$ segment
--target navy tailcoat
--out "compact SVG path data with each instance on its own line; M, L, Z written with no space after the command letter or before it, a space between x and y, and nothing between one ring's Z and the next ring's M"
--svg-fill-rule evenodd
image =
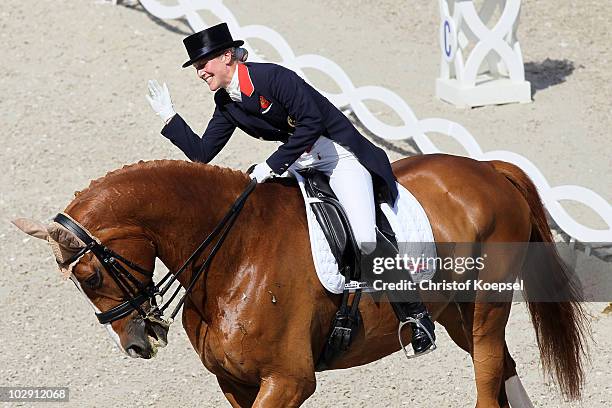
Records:
M282 174L322 135L338 143L351 151L372 176L377 200L394 204L398 193L390 163L386 153L359 133L346 116L327 99L294 72L279 65L268 63L238 63L238 73L242 102L233 102L225 89L221 88L214 94L216 108L204 134L200 139L179 115L175 115L163 129L162 134L183 151L190 160L209 163L225 145L237 126L249 135L263 140L278 141L284 143L265 161L276 174Z

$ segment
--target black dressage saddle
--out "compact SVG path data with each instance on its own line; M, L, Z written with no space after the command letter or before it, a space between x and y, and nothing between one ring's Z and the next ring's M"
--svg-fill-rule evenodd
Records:
M306 169L297 172L304 178L305 189L307 197L319 199L309 204L318 222L321 227L335 259L340 273L345 277L345 281L368 282L370 273L362 268L365 263L354 237L348 218L342 206L330 186L328 176L321 172L313 169ZM332 361L348 349L352 340L358 331L361 319L358 308L362 290L362 285L355 287L355 295L351 304L348 303L350 288L346 287L343 292L342 303L332 323L327 342L317 364L317 370L325 370ZM376 206L377 244L393 244L397 249L397 242L393 231L386 217L378 204Z
M310 204L312 210L329 244L332 253L338 265L339 273L353 281L359 281L367 277L362 275L361 264L361 254L356 242L347 216L341 204L329 184L329 177L319 171L310 168L298 171L304 179L306 193L308 197L320 200ZM395 235L388 220L378 205L376 205L376 220L377 234L382 234L385 240L389 241L397 247L397 243Z

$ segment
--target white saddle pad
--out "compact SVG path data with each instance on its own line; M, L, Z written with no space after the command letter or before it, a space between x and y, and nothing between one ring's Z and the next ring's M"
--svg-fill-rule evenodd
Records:
M430 223L422 206L410 192L398 183L399 196L393 208L385 203L380 205L394 232L398 243L400 256L406 256L410 259L418 259L435 258L436 254L435 246L431 244L434 240L433 234ZM338 272L338 266L323 232L310 205L314 202L321 202L317 199L308 197L305 190L303 177L295 171L290 170L291 174L296 178L305 201L306 210L313 260L318 277L325 289L334 294L342 293L345 288L354 289L358 287L363 287L363 283L352 281L346 284L344 276ZM429 279L435 271L427 268L417 270L411 277L416 282L425 279ZM373 289L365 287L365 291Z

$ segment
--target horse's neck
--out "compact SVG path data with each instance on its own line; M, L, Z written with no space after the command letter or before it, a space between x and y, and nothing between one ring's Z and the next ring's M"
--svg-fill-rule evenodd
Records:
M200 184L185 186L193 193L187 196L180 193L181 187L173 188L173 192L164 195L158 205L165 210L156 212L155 219L142 220L147 224L154 235L153 239L156 245L158 257L171 272L176 272L202 242L214 229L223 218L242 191L242 185L237 187L235 183L227 183L226 188L215 187L216 193L211 194L211 189L204 183ZM200 276L190 299L203 315L204 313L204 287L206 276ZM183 287L187 287L198 267L202 264L204 255L199 255L178 278ZM232 229L240 229L247 228L248 217L242 217ZM207 255L216 242L215 238L203 253ZM231 278L231 270L224 270L227 280ZM223 245L230 245L231 237Z
M93 182L87 190L79 194L64 211L81 223L99 238L106 237L103 241L119 238L154 241L157 257L173 272L177 271L199 245L213 230L230 208L232 204L247 185L248 178L237 172L210 166L194 164L190 166L180 162L163 162L139 164L111 173L101 180ZM248 230L248 214L241 214L232 232L239 228ZM188 268L179 278L179 282L185 287L191 279L194 268ZM137 259L143 254L123 254L130 259Z
M302 199L297 189L290 190L280 184L257 187L245 202L243 209L223 243L223 247L215 256L210 268L199 277L189 300L192 307L195 307L206 323L210 325L222 305L224 296L232 296L236 289L244 286L245 282L260 282L265 281L267 270L263 265L261 248L269 245L274 249L274 241L284 239L279 232L279 225L296 220L298 214L303 216L303 210L300 205ZM183 211L169 211L165 214L160 214L154 222L157 226L155 240L159 257L172 272L176 272L200 244L214 229L223 218L237 198L246 188L248 179L244 178L227 183L227 187L214 194L203 184L197 194L199 198L197 202L180 197L167 196L166 201L177 200L173 208L183 208ZM217 241L216 238L209 247L185 273L179 277L180 284L186 288L196 271ZM282 211L286 221L279 224L278 215ZM290 209L297 211L294 216ZM217 184L224 180L217 180Z
M198 246L213 230L230 208L234 200L241 192L236 188L224 190L212 195L207 188L203 185L202 187L190 186L194 193L190 196L186 197L181 194L168 194L163 197L165 211L158 211L155 215L157 219L153 220L146 220L151 224L158 251L158 256L170 270L176 271Z

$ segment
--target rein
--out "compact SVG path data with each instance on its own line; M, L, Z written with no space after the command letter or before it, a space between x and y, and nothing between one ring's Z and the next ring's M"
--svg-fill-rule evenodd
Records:
M102 313L95 314L101 324L107 324L125 317L136 310L143 319L171 324L201 275L207 270L215 255L221 247L250 194L256 188L257 180L252 180L232 205L223 218L176 272L169 271L157 285L153 283L153 271L149 271L126 259L102 244L77 223L63 213L57 214L53 220L77 236L86 245L79 252L66 261L61 265L69 265L76 261L90 250L100 262L124 294L127 300L112 308ZM218 238L207 257L192 277L185 289L184 293L168 319L164 319L163 313L178 294L181 288L180 284L163 306L163 297L169 290L172 285L185 270L216 238ZM151 278L151 282L145 286L131 273L124 267L121 263L144 276ZM141 306L149 299L152 309L146 313ZM130 283L136 286L136 291Z

